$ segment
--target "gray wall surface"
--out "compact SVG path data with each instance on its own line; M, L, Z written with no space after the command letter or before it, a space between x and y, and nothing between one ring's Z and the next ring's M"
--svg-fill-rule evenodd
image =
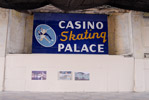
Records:
M11 10L9 14L9 22L7 46L7 53L10 54L26 54L31 53L32 45L33 24L33 15L30 15L22 13L17 12L13 10ZM119 13L115 14L111 14L109 17L108 15L108 22L109 44L109 54L114 55L119 55L132 54L132 39L131 34L132 36L131 21L130 22L131 14L129 13Z

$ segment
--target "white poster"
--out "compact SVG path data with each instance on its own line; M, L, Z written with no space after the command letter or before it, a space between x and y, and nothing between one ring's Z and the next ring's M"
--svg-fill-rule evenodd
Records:
M75 72L75 80L90 80L89 76L91 75L87 72Z
M59 80L72 80L72 72L70 71L60 71L59 74Z

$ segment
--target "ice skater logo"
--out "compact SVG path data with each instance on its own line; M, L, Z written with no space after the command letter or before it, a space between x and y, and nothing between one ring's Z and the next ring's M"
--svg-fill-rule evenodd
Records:
M36 39L40 45L41 45L45 47L52 47L56 42L56 35L54 30L49 26L45 24L41 24L37 26L35 30L35 35Z

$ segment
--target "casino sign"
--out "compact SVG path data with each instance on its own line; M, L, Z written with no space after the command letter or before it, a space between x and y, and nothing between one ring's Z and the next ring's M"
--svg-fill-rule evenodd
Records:
M61 14L41 13L36 13L34 17L34 26L33 43L32 52L35 53L47 53L70 54L108 54L108 38L107 21L107 17L106 15L78 14Z

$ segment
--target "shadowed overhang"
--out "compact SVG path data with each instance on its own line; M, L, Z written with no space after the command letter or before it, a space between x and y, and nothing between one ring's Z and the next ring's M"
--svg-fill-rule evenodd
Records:
M34 9L45 6L51 4L63 10L68 11L73 10L84 9L89 8L96 7L104 5L109 5L115 7L131 10L141 11L148 12L149 12L149 0L0 0L0 7L12 9L19 10L29 10Z

